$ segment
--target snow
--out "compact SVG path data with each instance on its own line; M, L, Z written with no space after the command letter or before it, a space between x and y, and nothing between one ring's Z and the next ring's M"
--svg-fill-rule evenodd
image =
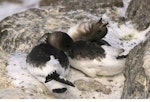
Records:
M105 37L104 39L114 47L117 48L123 49L125 51L120 55L127 55L131 49L132 49L141 42L144 41L145 41L146 37L145 37L148 32L150 31L150 27L149 26L146 30L142 31L139 31L134 28L134 25L129 22L124 23L126 24L119 25L117 22L111 21L107 15L103 15L103 18L107 18L105 19L109 20L108 33Z
M30 8L35 8L39 7L39 1L41 0L22 0L22 3L21 4L6 2L2 2L0 5L0 20L4 19L6 17L19 12L22 12Z
M120 25L116 22L112 21L109 17L107 13L102 16L103 20L109 22L108 29L108 33L104 39L110 43L113 47L124 49L124 52L121 54L124 55L128 54L131 49L142 41L146 40L145 39L145 36L148 31L150 31L150 27L148 28L144 31L139 31L135 29L133 25L129 22L127 22L124 24ZM11 78L13 84L17 87L26 89L27 93L33 93L37 92L38 93L44 93L46 92L46 88L37 80L30 74L26 68L26 58L27 54L18 52L14 54L10 55L7 68L9 77ZM121 96L123 86L124 82L124 78L123 74L120 74L113 77L104 77L96 78L92 79L85 76L81 73L72 69L70 75L69 73L70 80L74 81L79 79L90 80L96 80L102 83L111 89L111 93L107 95L100 92L82 92L83 97L79 96L81 93L79 90L75 89L70 89L70 92L78 98L93 98L91 97L100 98L120 98ZM23 4L16 4L5 2L1 3L0 6L0 20L4 19L6 17L18 12L21 12L34 7L38 7L39 0L23 0ZM122 8L117 8L116 11L119 17L125 17L125 12L130 1L131 0L122 0L126 7ZM98 19L98 17L88 13L92 18L94 18ZM69 98L71 97L67 96L65 97ZM111 82L107 80L112 80Z

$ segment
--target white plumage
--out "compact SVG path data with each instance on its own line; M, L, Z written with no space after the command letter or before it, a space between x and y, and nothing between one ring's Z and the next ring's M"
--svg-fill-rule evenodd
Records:
M56 71L61 77L62 75L64 79L67 75L69 71L69 68L65 69L64 67L63 69L58 60L59 59L55 59L54 56L50 56L50 58L51 60L46 63L44 67L40 68L38 68L28 63L27 62L27 67L29 72L33 74L32 75L36 78L41 82L45 84L49 90L57 89L59 88L63 88L65 87L66 89L66 85L63 84L54 80L50 81L51 82L45 83L45 80L47 79L45 79L47 76L49 74Z

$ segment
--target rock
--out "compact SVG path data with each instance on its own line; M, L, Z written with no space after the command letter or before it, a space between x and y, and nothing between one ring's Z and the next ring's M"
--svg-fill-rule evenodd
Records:
M80 0L82 1L74 0L68 0L70 1L62 0L41 0L40 5L41 7L46 6L52 7L53 10L54 8L58 10L58 12L67 12L71 14L75 12L79 12L77 13L84 11L83 14L86 14L86 16L93 16L91 17L97 16L102 17L102 14L106 14L106 12L108 13L109 17L115 21L116 21L123 24L126 19L123 17L118 17L119 14L118 13L117 8L120 8L125 7L125 6L122 0L91 0L93 1L89 0ZM77 19L83 19L78 17ZM110 11L113 11L111 14ZM111 15L112 17L109 16Z
M70 11L74 10L72 11L79 10L92 11L90 12L94 11L93 12L98 9L102 9L103 8L116 6L117 7L123 7L123 3L122 0L92 0L92 3L91 0L84 0L80 1L76 0L72 0L68 1L64 0L41 0L40 5L43 6L50 6L48 5L56 6L60 5L62 6L61 10L66 11Z
M40 2L40 6L48 6L61 0L41 0Z
M129 5L127 10L126 14L129 19L133 21L133 24L134 22L137 26L138 30L143 30L149 27L150 25L150 15L149 11L150 13L150 8L149 3L150 5L150 0L132 0Z
M33 46L37 43L37 41L44 33L49 32L55 31L57 27L60 28L56 30L60 30L62 27L64 30L68 27L69 27L67 19L63 18L62 19L56 18L55 19L56 15L58 15L59 18L61 15L62 14L51 14L50 11L46 10L38 9L33 9L26 12L25 12L13 15L13 16L5 18L4 20L0 22L1 23L0 28L0 44L2 48L0 48L8 53L10 53L16 51L29 52ZM61 26L59 25L63 25L66 27ZM63 20L64 19L66 20ZM60 23L57 23L58 22Z
M135 47L135 48L130 51L129 56L127 59L126 65L125 69L124 74L126 78L122 95L121 99L122 98L128 98L132 99L135 98L144 99L150 97L150 66L150 35L150 31L147 35L149 36L146 41L141 43Z
M80 79L78 80L77 80L74 82L76 86L77 86L79 90L84 91L89 91L87 92L95 91L99 92L102 91L102 93L107 94L108 94L112 91L111 90L110 88L106 88L106 86L99 82L94 80L95 81L90 81L88 82L84 80Z

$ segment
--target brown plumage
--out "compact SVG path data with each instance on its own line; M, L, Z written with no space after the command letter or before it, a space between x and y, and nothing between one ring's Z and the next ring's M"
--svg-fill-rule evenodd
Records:
M91 41L101 39L106 35L108 30L106 26L108 23L102 23L102 17L101 19L97 21L93 20L87 22L83 22L79 24L78 24L75 26L69 29L68 33L74 41L78 41L80 40L87 41Z

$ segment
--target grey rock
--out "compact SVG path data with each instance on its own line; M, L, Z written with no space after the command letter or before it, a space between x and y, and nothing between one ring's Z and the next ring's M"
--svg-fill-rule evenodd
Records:
M126 19L123 17L118 17L118 14L114 14L116 13L116 7L124 7L124 5L122 1L123 0L91 0L93 1L89 0L67 0L69 1L65 0L41 0L40 5L41 7L46 6L52 7L52 9L57 8L58 11L61 12L69 12L84 11L83 13L84 13L88 12L87 13L86 17L87 16L89 12L91 16L92 13L92 16L97 16L101 17L101 15L109 11L113 11L113 16L109 18L113 19L113 20L123 24ZM83 19L81 18L76 18L79 19ZM69 14L72 15L72 13Z
M129 5L127 10L126 14L129 19L133 21L133 24L134 22L137 26L138 30L143 30L149 27L150 23L150 8L149 3L150 5L150 0L132 0Z
M40 6L48 6L61 0L41 0L40 2Z
M52 31L51 29L55 30L55 27L53 26L57 26L56 27L61 24L61 20L58 25L57 22L57 18L54 17L56 16L51 15L51 13L49 11L37 9L32 9L27 12L16 14L10 17L5 18L4 20L0 22L1 23L0 28L0 44L3 50L9 53L16 51L29 52L31 48L35 45L36 41L46 32L50 32ZM62 27L60 26L59 26L60 28ZM52 22L54 21L55 23ZM63 25L65 25L64 23Z
M60 5L64 7L60 10L65 11L69 11L74 10L72 11L77 10L83 10L93 12L98 9L103 8L110 7L112 8L114 6L119 7L123 7L123 3L122 0L91 0L93 1L89 0L79 0L81 1L77 0L68 0L70 1L62 0L41 0L40 5L43 6L47 6L51 5L52 6L56 6Z
M143 42L138 45L133 49L130 52L126 62L124 74L126 78L123 91L122 96L121 98L125 98L134 99L132 98L144 99L150 97L150 66L150 37L148 37L148 39L144 42ZM150 35L150 31L149 33L146 35Z
M106 86L99 82L94 80L95 81L88 81L90 82L80 79L78 80L77 80L74 82L76 86L77 86L79 90L84 91L88 91L88 92L92 91L101 92L105 94L109 94L111 91L111 89L110 88L106 88Z

